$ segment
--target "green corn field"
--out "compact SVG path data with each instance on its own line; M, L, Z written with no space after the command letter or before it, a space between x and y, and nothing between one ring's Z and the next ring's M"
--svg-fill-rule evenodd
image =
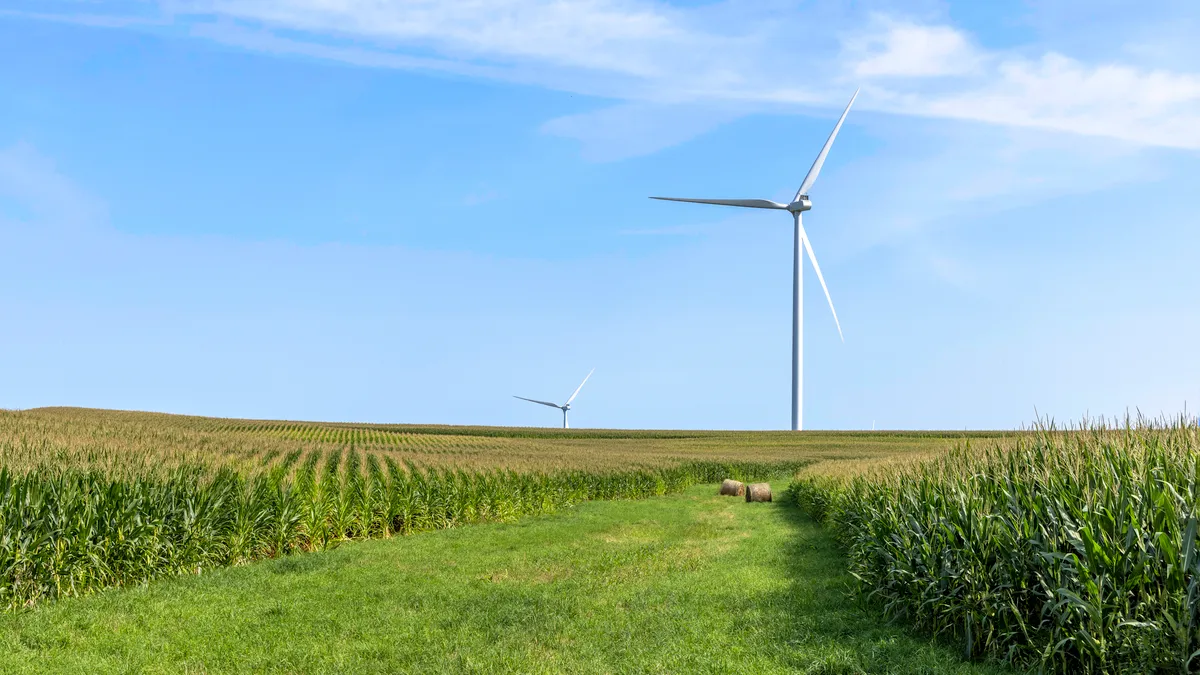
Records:
M335 546L347 540L389 536L542 513L589 500L647 497L727 478L753 479L788 473L819 462L925 453L954 443L955 435L929 434L795 436L789 433L659 432L364 425L235 420L74 409L0 411L0 607L12 610L105 588Z
M850 568L867 596L890 615L959 642L968 656L988 655L1022 667L1065 673L1200 672L1200 437L1194 419L1126 425L1122 429L1095 425L1064 432L1047 425L1003 442L973 442L920 463L850 475L803 474L789 488L790 495L813 516L832 527L847 552Z
M387 536L540 513L592 499L636 498L671 493L698 482L713 482L725 476L755 477L788 471L797 464L692 462L673 467L603 473L574 470L524 474L501 470L479 471L409 467L348 451L339 472L335 455L322 467L308 462L290 476L281 468L245 476L230 470L178 469L170 475L124 478L107 476L97 471L41 469L20 474L0 467L0 602L9 609L116 585L142 582L158 577L330 547L346 540Z

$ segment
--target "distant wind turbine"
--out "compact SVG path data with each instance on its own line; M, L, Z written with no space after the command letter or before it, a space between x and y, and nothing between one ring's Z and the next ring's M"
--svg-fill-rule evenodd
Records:
M807 192L815 182L830 149L845 119L859 92L856 90L827 140L808 172L792 201L787 205L764 199L704 199L655 197L651 199L753 208L785 210L793 214L794 224L792 378L792 430L800 430L802 426L802 335L803 329L802 302L802 247L806 251L827 298L840 336L844 339L830 295L806 232L803 227L801 214L813 208Z
M595 369L593 368L584 379L567 401L561 405L549 402L525 398L526 397L514 396L514 398L536 403L547 406L561 409L563 414L563 429L569 428L568 421L568 413L572 402L578 394Z

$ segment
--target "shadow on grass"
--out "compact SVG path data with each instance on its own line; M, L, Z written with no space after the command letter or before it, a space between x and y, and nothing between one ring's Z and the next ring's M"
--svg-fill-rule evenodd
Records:
M803 657L783 665L801 672L816 674L891 673L1014 673L998 664L966 662L955 645L921 636L902 626L891 622L858 593L843 556L831 533L805 515L791 502L774 505L775 517L783 519L794 534L779 553L792 581L783 599L767 594L750 600L774 608L767 623L766 639L791 646Z

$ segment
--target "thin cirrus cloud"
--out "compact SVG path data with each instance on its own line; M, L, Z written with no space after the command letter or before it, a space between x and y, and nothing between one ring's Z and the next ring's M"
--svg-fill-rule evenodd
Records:
M553 61L566 66L609 70L650 77L658 70L647 56L664 45L686 46L694 38L654 6L602 0L584 0L577 2L531 2L524 0L470 0L455 2L436 0L412 0L401 2L379 2L360 0L205 0L174 4L175 11L247 19L298 30L429 44L463 57L491 57Z
M189 34L257 51L335 60L366 67L442 70L485 79L503 80L613 99L617 106L547 122L544 131L582 140L585 156L604 161L650 152L701 134L731 118L748 113L838 106L853 86L864 86L860 109L1098 136L1150 146L1200 149L1200 70L1188 62L1147 66L1118 59L1137 50L1113 45L1114 62L1085 61L1040 44L986 50L973 35L943 19L921 20L852 11L809 17L809 5L791 11L807 21L803 38L781 27L779 6L757 8L732 1L687 8L649 0L460 0L161 0L156 4L103 1L86 3L89 13L79 19L94 26L122 25L121 10L147 19L146 7L159 7L153 18L185 26ZM612 144L612 122L625 122L633 134L621 143ZM672 128L671 138L662 139L643 133L654 126ZM53 17L44 13L28 17L71 20L69 12ZM720 105L720 115L698 112Z
M582 156L587 160L600 162L613 161L650 153L672 146L709 131L744 114L741 110L724 106L685 104L674 105L637 102L630 102L591 112L561 117L549 121L542 126L543 132L580 141Z
M1200 74L1148 71L1117 64L1090 66L1060 54L1049 53L1036 60L1015 59L999 62L994 76L986 84L961 92L953 92L925 99L913 95L896 98L898 111L938 117L946 117L1107 137L1147 145L1200 150Z
M48 223L60 227L76 228L88 226L106 216L106 208L102 203L79 190L69 179L59 172L54 162L28 143L21 142L0 149L0 222L13 221L27 225L44 225ZM14 207L11 211L4 208L6 202Z

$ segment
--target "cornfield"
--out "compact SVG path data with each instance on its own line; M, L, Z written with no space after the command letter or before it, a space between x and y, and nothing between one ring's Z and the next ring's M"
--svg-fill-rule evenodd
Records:
M1200 434L1193 419L1171 422L1127 424L1122 429L1095 425L1064 432L1047 425L1003 443L968 444L918 465L848 477L805 475L793 482L788 492L807 512L831 526L848 553L849 564L864 593L891 616L958 641L969 656L990 656L1018 666L1065 673L1200 672Z
M758 476L795 469L796 464L696 462L668 468L607 473L576 471L524 474L501 470L470 472L454 469L405 467L351 451L343 462L348 466L339 473L336 453L322 465L314 453L291 478L277 470L245 477L227 468L210 473L182 468L169 477L113 478L98 472L39 470L19 475L0 468L0 603L10 609L107 587L293 553L323 549L351 539L381 537L539 513L593 499L638 498L672 492L698 482L712 482L729 475Z
M524 472L570 470L608 471L669 466L689 461L793 461L800 458L813 462L859 461L947 449L964 436L960 433L932 432L876 433L840 432L738 432L560 429L353 424L223 419L149 413L60 408L0 412L0 464L21 472L47 465L99 470L107 474L126 476L163 475L185 466L227 467L244 474L282 466L290 473L302 466L296 455L319 451L325 454L350 448L401 463L478 470L506 469Z
M724 478L754 479L790 472L814 462L921 452L953 442L949 435L881 434L868 438L849 434L803 435L774 433L593 431L335 424L219 419L75 409L45 409L20 412L0 411L0 606L10 610L105 588L299 552L321 550L351 539L382 537L548 512L587 500L649 497Z

